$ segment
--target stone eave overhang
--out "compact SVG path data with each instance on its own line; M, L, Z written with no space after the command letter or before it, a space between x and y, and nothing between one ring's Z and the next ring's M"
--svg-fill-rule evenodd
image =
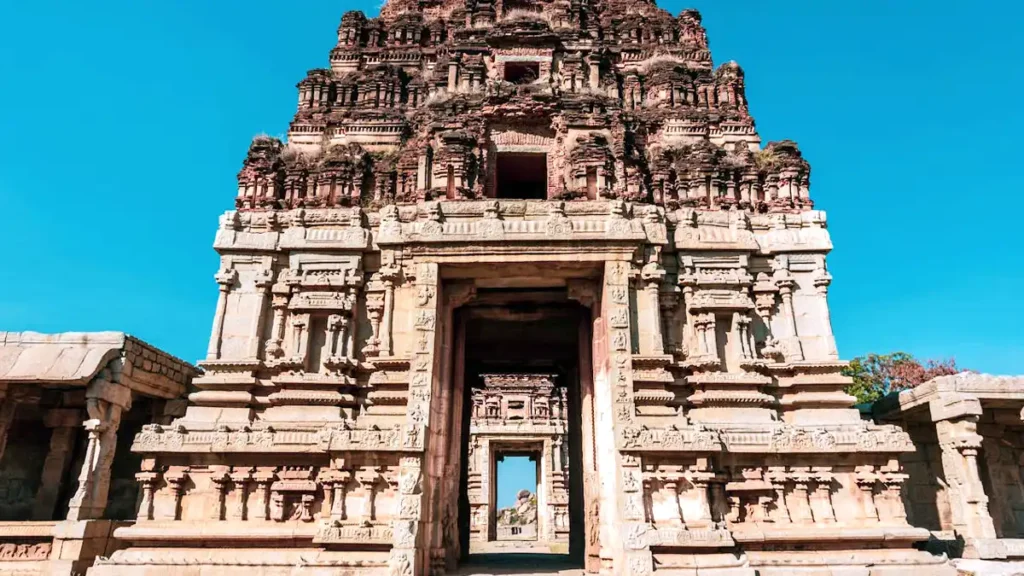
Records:
M921 416L925 410L930 419L939 420L962 415L980 414L982 401L1009 402L1024 408L1024 376L998 376L963 372L959 374L936 378L911 389L889 394L875 402L871 409L877 419L897 419L908 415Z

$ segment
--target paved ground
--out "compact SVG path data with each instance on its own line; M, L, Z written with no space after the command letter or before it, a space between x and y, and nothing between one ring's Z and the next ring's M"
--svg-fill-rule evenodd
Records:
M509 552L511 553L502 553L470 554L468 559L463 563L455 573L456 576L493 576L506 575L529 576L582 576L583 572L578 563L573 562L568 555L556 554Z

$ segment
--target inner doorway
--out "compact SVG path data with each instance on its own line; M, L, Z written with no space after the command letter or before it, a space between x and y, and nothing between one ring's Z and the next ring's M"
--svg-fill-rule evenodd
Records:
M501 289L478 289L477 299L455 311L457 347L461 346L462 390L461 479L459 493L459 534L463 560L469 564L506 561L495 556L531 554L529 562L552 562L563 568L582 568L586 544L583 484L583 444L581 398L581 373L589 368L589 356L581 360L581 339L589 348L589 310L568 300L565 289ZM516 481L502 471L517 462L522 478ZM522 473L532 465L534 474Z

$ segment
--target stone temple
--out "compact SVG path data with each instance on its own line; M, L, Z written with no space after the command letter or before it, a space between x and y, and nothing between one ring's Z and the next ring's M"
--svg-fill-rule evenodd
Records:
M733 62L714 67L699 13L690 9L673 16L646 0L389 0L375 19L354 11L343 15L328 67L311 70L298 85L298 108L285 142L256 137L238 176L237 204L221 217L215 240L219 294L206 358L195 368L124 334L4 334L0 355L0 446L0 573L120 575L438 575L465 571L475 548L497 540L494 469L503 457L527 454L537 466L535 539L587 574L689 576L879 576L955 574L946 552L978 559L1024 558L1024 493L1020 473L1024 381L939 382L888 403L882 424L863 419L848 394L829 319L826 218L810 198L810 166L791 141L762 144L748 109L742 69ZM999 494L1013 510L996 510L985 494Z

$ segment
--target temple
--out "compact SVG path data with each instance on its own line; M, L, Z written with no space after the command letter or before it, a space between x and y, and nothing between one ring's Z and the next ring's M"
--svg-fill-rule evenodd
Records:
M748 109L742 69L732 61L714 68L700 14L688 9L674 17L647 0L389 0L376 18L344 13L327 67L312 69L298 84L298 108L285 141L256 137L239 173L235 207L221 216L215 239L218 295L206 357L196 369L127 336L8 334L0 353L1 482L0 572L22 574L295 576L325 574L406 576L470 573L482 550L522 540L580 573L643 576L955 575L949 555L996 560L1023 556L1020 420L1024 383L937 381L879 407L879 423L863 417L849 394L829 319L826 216L811 201L809 165L793 141L762 143ZM525 455L537 465L537 491L519 498L537 516L533 532L498 526L496 463ZM1004 509L986 508L986 493L1004 499Z

